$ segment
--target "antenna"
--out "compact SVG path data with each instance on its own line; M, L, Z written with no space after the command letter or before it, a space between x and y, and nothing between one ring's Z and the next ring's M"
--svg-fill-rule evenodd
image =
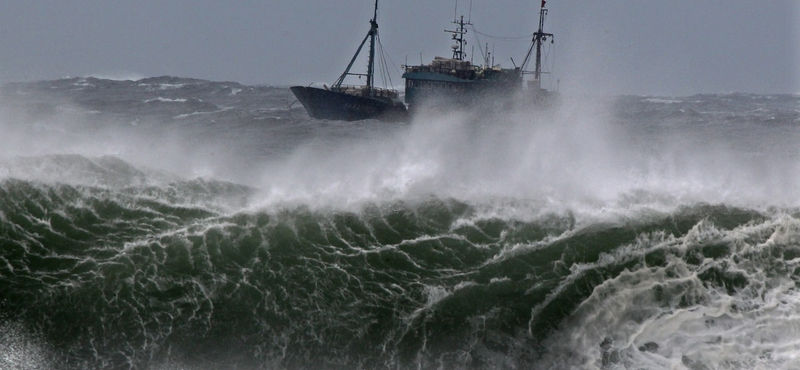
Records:
M541 82L540 78L542 73L542 45L549 37L552 44L554 41L554 35L551 33L546 33L543 31L544 27L544 22L548 12L546 5L546 0L543 0L540 7L539 16L538 30L534 33L531 45L528 51L525 59L522 65L522 69L524 70L535 50L535 61L534 78L541 89Z
M464 47L467 43L464 36L468 31L464 26L471 26L471 23L464 21L464 17L460 15L460 21L457 17L452 23L457 26L455 30L449 30L445 29L444 31L452 34L452 40L457 44L450 46L453 50L453 54L452 59L460 60L464 60L466 53L464 50Z
M471 23L471 18L472 4L472 0L470 0L469 14L468 19L468 23Z

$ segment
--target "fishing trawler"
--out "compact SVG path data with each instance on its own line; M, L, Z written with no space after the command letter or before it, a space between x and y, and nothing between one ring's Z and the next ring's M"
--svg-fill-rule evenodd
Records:
M467 26L473 26L469 21L465 21L463 16L453 22L458 28L444 31L451 34L454 42L451 58L435 57L430 64L410 66L404 64L405 94L405 101L411 111L424 107L481 107L489 105L493 107L505 108L517 102L536 104L550 101L556 94L552 91L544 89L541 82L542 70L542 46L548 39L553 42L553 34L544 32L544 23L547 13L544 0L540 8L538 30L534 33L531 45L521 66L512 68L503 68L490 62L489 58L484 59L484 65L476 65L465 59L465 51ZM531 72L526 71L526 67L535 53L535 69ZM534 79L525 81L525 74L532 74Z
M404 120L407 115L406 106L399 99L398 90L375 87L374 82L375 48L378 35L377 13L378 7L378 1L376 0L374 15L370 22L370 29L344 72L331 87L325 86L321 88L306 86L293 86L289 88L311 117L321 119L352 121L370 119L376 119L388 121L395 121ZM369 39L369 52L367 74L353 73L349 72L367 41ZM356 86L343 85L346 76L353 76L366 77L366 85Z

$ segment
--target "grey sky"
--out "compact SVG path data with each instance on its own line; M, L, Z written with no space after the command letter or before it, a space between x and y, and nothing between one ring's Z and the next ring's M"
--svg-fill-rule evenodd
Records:
M72 1L0 0L0 82L23 81L87 75L121 78L135 78L164 75L276 85L331 83L338 77L368 29L372 0L244 0L229 2L202 0ZM562 90L576 93L678 95L735 92L774 93L800 93L800 0L547 0L549 30L556 34L554 78L560 79ZM437 55L449 56L451 42L443 31L454 17L455 0L383 0L379 17L382 42L391 67L428 60ZM507 66L522 60L535 26L539 0L472 0L471 19L482 34L513 37L526 36L521 42L505 42L470 33L468 51L475 47L475 61L482 60L477 46L488 44L494 50L495 62ZM458 0L459 14L469 15L470 0ZM396 72L393 77L395 87L403 82Z

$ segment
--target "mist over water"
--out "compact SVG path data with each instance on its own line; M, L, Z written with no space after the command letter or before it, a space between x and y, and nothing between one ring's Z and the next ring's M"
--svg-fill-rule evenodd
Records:
M638 97L590 98L564 97L558 106L545 110L524 108L508 112L424 112L407 123L315 121L299 110L289 110L285 88L163 77L133 81L81 78L2 86L0 153L0 368L310 369L379 368L568 368L789 369L798 367L798 263L800 232L798 213L800 100L795 96L709 95L675 98Z
M792 125L755 122L725 122L726 117L713 117L707 122L685 122L659 117L653 122L626 119L615 114L621 103L608 100L575 99L565 101L555 110L543 112L527 110L498 115L475 112L417 116L409 126L387 131L379 136L332 142L296 149L287 160L274 165L263 180L271 196L306 199L318 196L324 202L369 200L396 197L433 195L463 199L506 198L555 201L565 206L613 207L620 203L661 201L673 206L686 202L721 202L751 206L796 205L798 152L792 144L798 135ZM671 104L654 102L652 106ZM783 117L771 117L777 122Z
M135 109L118 108L113 122L99 110L88 110L66 96L36 96L28 107L5 107L3 125L3 157L55 154L79 154L87 157L114 156L137 165L189 178L200 176L228 180L265 190L266 201L307 200L338 204L409 196L500 197L604 204L630 198L634 194L656 194L694 201L792 205L796 202L798 152L791 143L798 137L790 117L775 116L797 112L768 112L760 101L742 109L736 106L739 100L756 100L760 97L734 96L706 103L703 96L678 100L641 98L649 107L633 107L635 99L565 98L558 107L544 112L525 108L499 115L481 111L422 114L408 124L394 125L378 122L313 122L299 117L303 111L287 114L283 103L285 91L274 91L272 106L245 112L253 103L239 107L213 106L182 114L151 105L190 105L187 97L161 97L159 91ZM214 116L226 112L254 116L238 121ZM195 97L195 105L208 104ZM761 121L748 121L751 115Z

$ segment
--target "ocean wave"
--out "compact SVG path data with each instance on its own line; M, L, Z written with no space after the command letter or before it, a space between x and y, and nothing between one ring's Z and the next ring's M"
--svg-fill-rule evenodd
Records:
M102 186L7 178L0 182L0 260L3 324L27 328L23 333L46 345L48 353L34 356L55 368L180 366L198 369L223 365L254 369L267 362L274 368L429 368L443 362L454 368L585 368L623 366L706 366L721 362L791 369L796 348L791 336L796 293L794 272L800 251L797 215L791 210L764 212L721 205L688 204L675 211L617 218L615 222L576 222L574 212L517 218L520 209L505 213L453 199L367 203L357 210L317 209L302 205L285 208L248 208L252 190L232 184L200 180L126 186ZM723 349L732 346L742 349L737 354ZM61 158L82 164L84 158ZM773 323L763 332L763 319ZM716 340L724 332L736 336ZM774 345L762 345L768 336Z
M317 121L287 111L287 90L164 76L136 81L115 81L87 78L4 85L0 164L0 332L0 367L64 369L106 368L393 369L562 369L670 368L797 369L797 289L800 258L800 213L796 191L796 97L734 94L669 98L670 104L648 101L654 97L620 97L610 104L565 101L566 109L545 114L514 112L508 115L424 114L407 125ZM160 98L187 102L142 102ZM266 117L285 111L282 121Z

